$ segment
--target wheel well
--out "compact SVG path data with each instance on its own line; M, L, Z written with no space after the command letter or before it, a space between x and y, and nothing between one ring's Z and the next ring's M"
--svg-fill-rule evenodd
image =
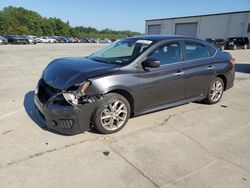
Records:
M127 99L130 105L131 111L131 115L135 114L134 113L134 101L133 97L130 93L125 90L120 89L116 89L116 90L109 91L108 93L116 93L121 95Z
M227 81L226 77L222 74L216 76L220 78L223 80L224 84L224 92L226 90L227 86Z

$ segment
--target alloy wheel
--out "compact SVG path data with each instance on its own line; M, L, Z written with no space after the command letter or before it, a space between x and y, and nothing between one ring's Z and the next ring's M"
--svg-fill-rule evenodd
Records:
M102 126L106 129L109 130L113 130L111 131L118 129L123 125L126 120L128 113L127 107L126 106L123 101L118 100L116 100L111 103L107 104L103 110L102 110L100 118Z
M215 102L219 101L223 93L223 83L221 81L217 80L213 83L210 93L210 99L214 102Z

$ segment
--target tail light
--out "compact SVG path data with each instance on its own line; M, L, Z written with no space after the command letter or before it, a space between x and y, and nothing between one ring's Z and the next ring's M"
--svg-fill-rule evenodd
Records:
M229 60L232 65L235 66L236 60L235 58L231 57Z

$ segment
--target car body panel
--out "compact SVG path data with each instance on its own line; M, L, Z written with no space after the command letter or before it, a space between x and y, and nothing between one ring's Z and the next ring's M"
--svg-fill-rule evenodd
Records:
M185 82L182 75L182 71L181 62L173 65L162 66L158 68L151 68L147 69L144 73L142 72L139 73L139 80L137 94L138 92L138 102L140 106L138 108L140 111L144 109L149 108L167 103L174 102L183 98L184 94Z
M97 102L89 104L82 105L78 107L68 106L64 106L62 109L62 105L54 104L50 102L48 102L44 104L40 101L39 100L37 96L35 96L34 101L35 105L43 123L45 124L48 129L56 131L66 135L73 135L81 133L90 130L91 126L91 120L92 114L96 108L98 103ZM65 122L72 120L72 124L68 124Z
M120 67L121 66L111 64L107 64L94 61L79 57L80 58L63 58L57 59L53 61L48 65L43 74L43 77L46 82L51 85L59 89L64 90L65 90L72 86L83 83L85 81L89 78L99 75L110 73L119 69Z
M215 73L215 66L213 63L209 63L208 64L207 59L199 59L201 60L185 61L184 63L183 72L184 70L185 86L185 96L186 98L200 96L205 96L207 92L208 85L210 84L213 77ZM211 62L215 61L213 60L215 59L211 58Z

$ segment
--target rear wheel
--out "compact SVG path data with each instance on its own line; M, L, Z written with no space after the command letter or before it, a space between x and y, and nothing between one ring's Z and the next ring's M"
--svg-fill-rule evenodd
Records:
M93 118L93 122L96 129L102 133L105 134L109 134L117 132L123 128L126 124L130 116L130 107L129 103L126 98L118 94L114 93L109 93L111 94L107 94L105 98L101 100L98 108Z
M205 103L210 104L214 104L220 101L221 98L223 94L224 88L224 83L222 79L218 77L216 77L212 82L208 90L208 92L207 96L204 100Z

